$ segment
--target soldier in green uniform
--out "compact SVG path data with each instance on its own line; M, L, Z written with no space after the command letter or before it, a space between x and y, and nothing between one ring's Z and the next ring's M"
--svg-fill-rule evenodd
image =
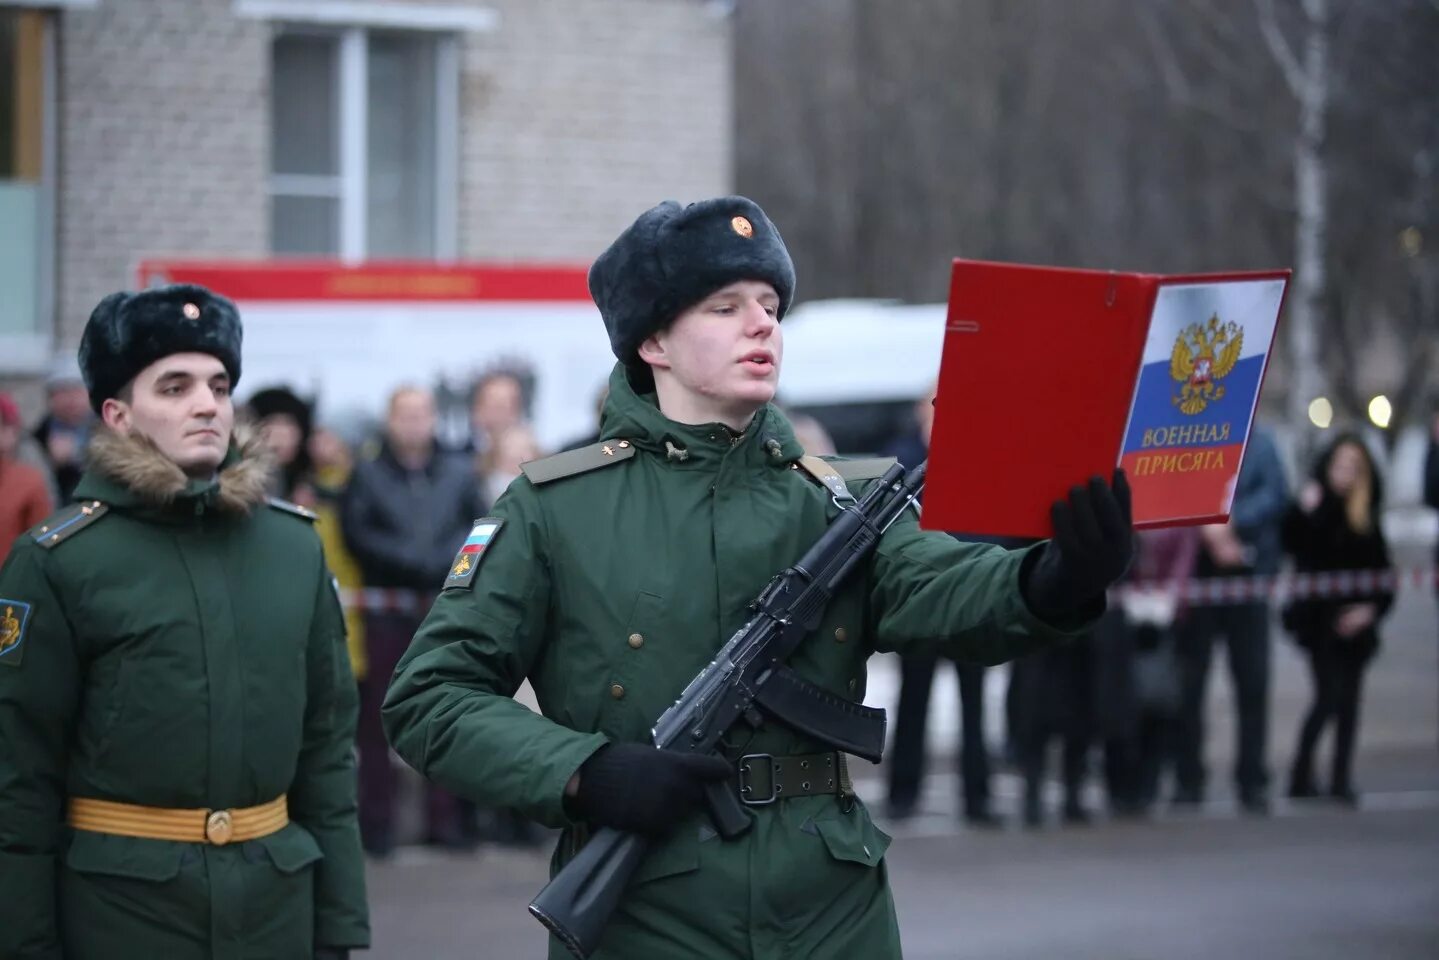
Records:
M307 512L264 496L267 468L256 444L234 441L231 390L239 379L241 327L234 305L198 286L174 286L104 298L87 323L79 354L92 405L103 420L75 504L19 538L0 576L0 955L9 960L301 960L341 957L369 943L362 862L356 820L352 741L356 709L340 606Z
M724 758L672 754L649 746L651 725L748 616L747 606L774 573L797 560L837 512L830 489L838 478L857 495L889 462L807 460L773 400L783 356L782 326L795 289L792 263L774 226L753 202L732 196L682 207L667 202L643 214L592 266L589 282L617 355L598 444L530 463L473 532L392 681L384 710L391 741L406 760L433 780L487 805L513 807L564 831L551 866L562 866L596 825L643 832L657 839L635 875L594 956L627 960L677 958L899 957L899 935L883 857L889 842L851 792L843 757L776 721L730 730ZM1057 539L1016 553L921 531L912 510L887 530L871 558L850 579L788 664L814 684L857 702L865 695L865 661L878 649L995 663L1084 629L1103 610L1105 589L1126 567L1131 554L1127 491L1121 479L1078 487L1055 510ZM735 841L719 838L700 804L704 783L728 778L751 806L753 827ZM525 678L533 684L542 714L510 699ZM551 937L550 957L567 956Z

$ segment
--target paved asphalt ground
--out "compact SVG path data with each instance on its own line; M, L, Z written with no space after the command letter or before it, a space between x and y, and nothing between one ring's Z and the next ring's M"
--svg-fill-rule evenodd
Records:
M1231 732L1222 661L1217 662L1211 708L1211 800L1191 815L1163 812L1148 821L1026 831L1012 825L993 833L963 828L956 815L954 775L943 768L948 745L942 736L920 816L890 829L896 838L887 856L908 960L1331 960L1439 960L1439 629L1433 597L1411 591L1401 597L1368 682L1356 778L1364 795L1359 811L1276 801L1273 817L1260 820L1239 815L1227 788ZM545 880L547 854L491 849L461 856L408 848L370 870L375 960L478 960L543 957L545 937L524 907ZM1309 690L1305 668L1283 637L1276 634L1272 745L1273 767L1282 773ZM997 776L997 809L1013 818L1019 786L1013 775ZM862 795L881 799L883 786L872 775L861 783ZM874 672L880 680L893 666L878 659ZM841 944L827 957L848 958Z

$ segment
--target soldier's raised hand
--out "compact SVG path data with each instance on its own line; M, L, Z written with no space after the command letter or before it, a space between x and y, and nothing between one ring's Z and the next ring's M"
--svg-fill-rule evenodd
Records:
M1032 611L1042 619L1060 623L1077 617L1127 571L1134 554L1131 495L1123 469L1115 469L1111 485L1099 477L1092 477L1087 484L1071 487L1067 499L1055 501L1050 511L1055 535L1043 547L1024 580L1023 593Z

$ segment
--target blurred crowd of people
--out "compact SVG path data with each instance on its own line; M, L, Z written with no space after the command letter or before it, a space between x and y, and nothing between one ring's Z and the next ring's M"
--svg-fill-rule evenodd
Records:
M1270 810L1271 601L1262 593L1221 603L1187 603L1183 587L1188 581L1274 575L1288 559L1297 572L1393 569L1380 521L1384 486L1375 460L1358 434L1340 434L1317 455L1309 474L1292 490L1270 431L1254 427L1227 524L1140 531L1136 560L1105 615L1089 635L1011 663L1003 713L1007 728L994 757L985 728L985 667L957 663L961 727L958 763L962 817L973 826L1001 825L991 806L991 773L998 762L1010 765L1024 782L1019 818L1031 828L1048 822L1044 789L1052 745L1059 748L1060 809L1056 813L1066 824L1088 823L1096 812L1086 807L1086 785L1093 774L1100 778L1109 817L1145 817L1161 805L1196 807L1210 796L1205 726L1208 685L1216 647L1223 647L1231 679L1235 717L1233 793L1244 812L1263 816ZM1377 587L1332 598L1292 599L1276 612L1285 632L1304 654L1310 669L1312 698L1297 735L1281 790L1292 800L1326 799L1353 807L1360 796L1352 773L1365 669L1380 649L1380 627L1394 600L1392 588ZM925 724L936 661L904 657L893 747L888 756L888 815L896 821L919 812L925 759ZM926 456L932 395L917 404L916 430L887 451L909 464ZM1425 502L1439 510L1439 421L1435 416L1425 472ZM1316 772L1319 740L1332 727L1327 776ZM1024 541L1002 541L1010 549L1026 546Z
M1143 532L1126 587L1090 635L1011 664L1004 708L1006 728L995 757L985 728L985 666L957 663L961 724L962 817L975 826L999 825L989 786L996 765L1009 764L1025 783L1020 815L1026 826L1044 825L1049 748L1059 746L1063 821L1088 822L1085 787L1093 771L1102 778L1109 816L1145 816L1158 804L1197 805L1207 798L1205 703L1216 646L1224 649L1237 717L1233 781L1242 808L1263 815L1270 799L1271 604L1264 596L1223 604L1187 605L1178 588L1188 580L1278 572L1287 554L1297 570L1386 569L1392 564L1381 528L1382 480L1370 452L1356 435L1339 436L1318 457L1309 476L1292 492L1272 436L1259 426L1253 431L1228 525ZM244 407L276 460L273 495L313 509L333 574L346 590L378 589L385 600L347 608L351 660L359 690L360 822L365 849L383 857L402 840L397 805L401 781L380 724L380 707L390 674L416 631L469 528L520 474L520 464L547 454L528 422L534 382L530 371L505 367L480 375L470 391L468 431L461 442L441 440L434 393L420 385L398 388L388 398L384 420L371 437L317 419L313 402L284 386L252 393ZM1309 659L1314 699L1297 735L1284 788L1291 798L1327 797L1352 805L1358 795L1352 772L1364 670L1379 648L1379 627L1394 598L1388 590L1339 599L1293 601L1279 613L1284 628ZM78 369L72 360L49 376L44 418L26 431L13 398L0 392L0 560L13 539L71 498L95 423ZM893 746L886 760L889 817L901 821L919 812L926 761L925 730L936 659L903 658ZM463 848L487 841L532 845L540 839L533 827L508 811L479 811L431 783L424 785L422 843ZM911 465L926 457L933 393L917 402L913 428L884 451ZM834 444L817 419L794 413L795 432L810 454L833 454ZM1436 417L1425 477L1425 500L1439 510L1439 421ZM1316 773L1318 742L1333 727L1328 776ZM596 400L596 431L564 447L596 442L603 393Z

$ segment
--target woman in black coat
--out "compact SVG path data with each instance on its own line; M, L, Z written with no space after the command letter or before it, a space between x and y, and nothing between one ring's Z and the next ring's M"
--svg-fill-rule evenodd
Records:
M1330 796L1352 805L1357 799L1351 776L1353 750L1359 714L1363 671L1379 646L1378 625L1393 603L1393 587L1385 586L1333 598L1316 597L1292 602L1284 611L1284 624L1307 653L1314 682L1314 701L1303 724L1291 774L1289 796L1299 798L1318 796L1313 770L1316 743L1326 724L1336 722ZM1388 570L1391 566L1388 549L1380 527L1381 481L1368 450L1356 436L1342 436L1320 458L1296 505L1290 508L1283 525L1284 546L1302 572L1345 570Z

